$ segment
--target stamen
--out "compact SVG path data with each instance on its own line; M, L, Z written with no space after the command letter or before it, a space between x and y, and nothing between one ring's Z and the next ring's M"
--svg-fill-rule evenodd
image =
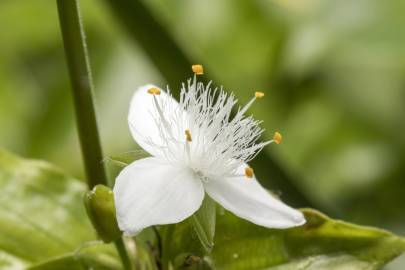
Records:
M191 133L189 129L186 129L185 131L186 139L188 142L192 142L192 138Z
M197 74L203 73L202 65L193 65L194 76L181 88L179 109L174 109L169 101L170 94L162 96L163 90L155 89L149 89L148 93L152 94L155 109L157 114L156 119L162 141L159 147L167 159L171 162L183 162L194 170L200 171L209 179L217 177L233 175L243 161L246 164L250 161L268 144L281 141L281 135L276 135L273 139L266 142L258 142L263 132L259 125L262 121L257 121L251 116L245 116L246 112L258 98L264 97L265 93L252 91L250 101L244 106L238 109L237 115L232 115L232 110L237 103L236 98L231 94L227 94L222 88L212 89L210 84L205 85L197 80ZM246 165L242 168L242 177L244 173L247 180L255 178L253 169ZM162 91L161 96L156 95Z
M153 87L149 89L148 88L147 93L154 95L159 95L161 94L161 90L157 88Z
M255 92L255 97L257 98L261 98L265 96L266 95L262 92Z
M279 132L275 132L273 136L273 140L276 144L280 144L282 140L282 136Z
M255 92L255 96L241 109L240 110L237 114L235 118L236 121L238 121L246 112L251 106L257 98L261 98L265 96L266 95L262 92Z
M192 71L197 75L202 75L203 73L203 66L198 64L196 65L192 65Z
M246 177L251 178L253 178L254 174L254 172L253 168L250 167L246 167L245 169L245 173Z

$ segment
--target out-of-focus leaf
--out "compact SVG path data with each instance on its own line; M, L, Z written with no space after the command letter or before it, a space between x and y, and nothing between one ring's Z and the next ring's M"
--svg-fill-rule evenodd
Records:
M306 225L300 227L284 230L272 230L261 227L240 219L227 212L218 215L214 249L211 254L204 256L199 252L197 247L184 232L190 230L185 222L177 225L176 232L183 232L182 236L174 239L172 247L172 257L175 262L189 255L196 255L210 263L214 269L224 269L241 270L246 269L299 270L320 270L324 269L333 270L349 269L354 270L372 270L377 269L400 254L405 250L405 239L392 234L386 231L369 227L365 227L331 219L314 210L304 209L303 211L307 219Z
M112 245L107 245L99 243L89 243L89 245L86 245L82 248L80 248L75 252L51 259L45 262L32 266L27 269L31 270L86 270L90 269L105 270L115 270L122 269L121 264L114 249Z
M195 214L190 217L190 221L198 237L205 252L210 253L214 245L215 226L216 220L215 202L207 195L206 195L202 204L199 210Z
M40 161L22 159L0 149L0 188L2 196L0 198L0 251L2 255L0 261L1 269L13 266L21 266L42 261L54 256L58 256L74 250L82 243L96 237L88 221L82 202L82 196L85 189L84 184L66 175L55 167L48 163Z

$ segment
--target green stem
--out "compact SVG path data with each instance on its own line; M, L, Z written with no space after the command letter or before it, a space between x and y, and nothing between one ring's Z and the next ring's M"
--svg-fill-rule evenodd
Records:
M169 268L170 254L171 249L170 247L172 244L172 240L174 232L175 226L174 224L169 224L171 225L168 225L163 228L162 247L161 262L162 270L168 270Z
M103 158L93 99L93 88L90 65L87 50L85 35L79 10L79 5L77 0L58 0L57 5L65 52L72 86L72 91L73 95L80 142L87 178L87 182L90 189L99 184L108 185L105 169L102 160ZM122 237L114 242L125 270L132 270L131 264Z
M114 242L114 243L121 259L124 269L125 270L131 270L132 268L131 260L130 259L127 252L124 242L122 238L119 239Z
M65 51L71 82L80 142L83 157L84 161L88 185L90 189L98 184L102 184L107 185L107 178L102 160L103 158L97 124L93 99L93 87L85 37L82 21L79 14L79 6L77 0L58 0L57 4Z

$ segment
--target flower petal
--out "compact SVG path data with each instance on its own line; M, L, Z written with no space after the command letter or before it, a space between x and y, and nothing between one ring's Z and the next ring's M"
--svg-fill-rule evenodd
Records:
M244 171L248 165L244 164L239 167L235 176L222 179L215 179L205 183L204 184L206 192L216 201L226 209L232 212L236 215L253 223L270 228L287 228L301 225L305 223L305 218L301 212L291 208L272 196L259 184L255 178L249 178L245 176Z
M156 145L163 145L161 134L161 131L156 123L156 120L161 120L154 101L154 96L148 92L149 89L154 88L160 89L158 87L150 84L137 88L132 98L128 117L128 121L131 133L136 142L146 151L155 156L162 156L162 153ZM170 117L174 111L179 110L179 106L178 102L164 91L161 90L159 95L156 96L157 99L165 104L162 113L165 117Z
M195 177L192 171L184 167L176 167L160 158L150 157L134 162L123 169L117 178L114 188L114 193L118 224L121 230L127 235L134 235L149 226L153 225L177 223L192 215L201 205L204 195L204 190L201 181Z

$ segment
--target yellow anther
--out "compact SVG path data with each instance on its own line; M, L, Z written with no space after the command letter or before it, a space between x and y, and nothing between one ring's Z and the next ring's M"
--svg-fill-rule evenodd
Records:
M266 95L262 92L255 92L255 97L257 98L261 98L265 96Z
M246 177L251 178L253 178L254 174L254 172L253 168L250 167L246 167L245 169L245 173Z
M273 140L276 144L280 144L282 140L282 136L279 132L275 132L273 136Z
M161 90L155 87L151 87L153 88L149 88L147 91L147 93L154 95L160 95L161 91Z
M197 75L202 75L203 73L203 66L198 64L196 65L192 65L192 71Z
M192 142L192 138L191 133L189 129L186 129L185 131L186 139L188 142Z

